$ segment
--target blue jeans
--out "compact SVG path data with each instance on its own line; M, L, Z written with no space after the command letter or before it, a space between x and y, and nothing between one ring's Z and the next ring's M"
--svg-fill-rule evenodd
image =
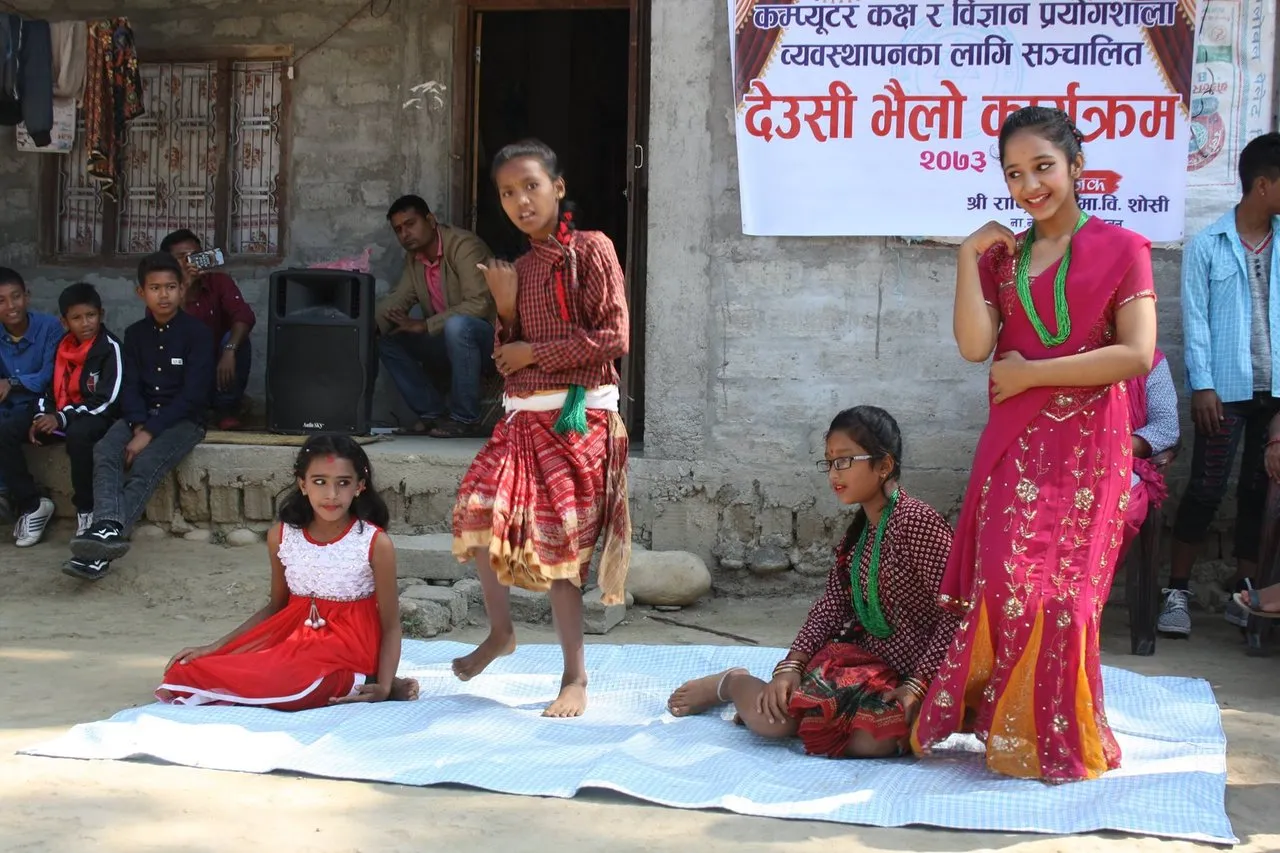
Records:
M143 515L148 501L160 482L204 439L204 426L185 420L180 421L155 437L133 461L132 467L125 469L124 452L133 437L133 431L125 420L117 420L94 446L93 510L95 521L110 521L121 525L127 533Z
M211 406L218 415L235 414L239 412L249 380L252 361L252 348L250 340L246 337L235 352L236 363L235 380L229 388L221 390L216 387L216 380L211 400ZM230 341L230 331L223 336L220 344L219 357L223 354L222 348Z
M451 417L460 423L474 424L480 420L480 398L482 373L493 352L494 326L484 319L462 315L454 315L446 319L442 335L395 333L378 337L380 360L387 370L405 402L418 418L429 420L441 418L446 410L445 398L428 373L449 377L449 408Z

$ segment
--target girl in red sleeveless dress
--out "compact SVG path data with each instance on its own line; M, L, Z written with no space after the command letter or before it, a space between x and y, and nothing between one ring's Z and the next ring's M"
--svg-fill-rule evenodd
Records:
M280 521L267 536L272 572L270 601L232 632L212 644L184 649L171 659L156 695L161 701L184 705L237 704L293 711L339 703L415 699L419 688L415 680L395 678L402 646L394 547L385 531L389 512L373 485L369 461L361 446L346 436L317 436L306 441L295 462L296 485L280 506Z
M614 362L628 351L629 319L622 273L612 241L603 233L577 231L563 204L566 188L554 153L541 142L525 141L504 147L495 158L492 173L505 213L530 242L530 250L513 265L498 260L482 266L498 312L494 361L505 380L504 404L507 412L461 482L453 517L454 553L460 561L475 559L490 622L490 635L470 654L454 661L454 673L464 681L481 673L492 660L515 650L514 629L509 608L509 586L548 593L565 663L560 693L543 714L554 717L580 716L587 705L582 625L582 590L598 537L604 534L598 580L605 604L622 603L631 548L626 477L628 437L618 412L619 388Z

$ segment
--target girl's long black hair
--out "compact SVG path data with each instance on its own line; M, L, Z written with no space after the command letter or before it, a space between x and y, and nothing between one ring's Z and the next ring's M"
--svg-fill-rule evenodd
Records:
M314 511L309 500L298 487L297 480L305 480L313 458L331 455L351 461L357 477L365 486L357 496L350 507L351 514L361 521L385 529L389 523L389 510L375 487L370 462L363 448L351 437L339 435L317 435L308 439L297 455L294 466L294 483L285 493L279 504L279 519L284 523L299 528L307 526L314 518Z
M885 483L899 480L903 453L903 441L897 421L886 410L873 406L858 406L839 412L832 421L827 433L828 437L833 433L840 432L847 436L873 457L870 464L874 465L886 458L891 458L893 465ZM841 548L842 552L852 549L867 523L867 516L860 506L847 529Z

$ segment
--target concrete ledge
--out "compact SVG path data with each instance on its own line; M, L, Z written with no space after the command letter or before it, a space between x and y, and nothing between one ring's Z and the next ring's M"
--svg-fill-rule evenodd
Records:
M638 454L631 459L629 477L634 541L655 551L689 551L711 568L716 589L760 594L820 583L830 568L831 550L848 523L848 513L827 495L825 479L810 467L746 468L728 463L654 459ZM483 442L399 437L365 445L373 467L375 484L391 510L390 530L397 538L401 577L448 585L474 576L471 565L458 563L451 554L451 517L458 484ZM298 448L277 446L202 444L159 487L145 511L147 520L179 536L200 528L226 534L240 528L262 534L274 518L279 496L292 485L291 470ZM968 470L910 469L906 475L909 490L955 520ZM73 517L67 458L61 446L28 450L36 478L52 495L60 516ZM1214 530L1223 536L1231 530L1232 507L1226 505ZM1205 550L1205 560L1218 556L1212 542ZM1176 495L1182 486L1176 477L1171 487Z

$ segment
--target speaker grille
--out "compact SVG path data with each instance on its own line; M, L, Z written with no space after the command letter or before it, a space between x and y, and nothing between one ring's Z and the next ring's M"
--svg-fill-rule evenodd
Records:
M356 434L366 427L362 409L370 398L366 392L366 383L370 380L368 358L362 357L360 329L354 325L313 325L278 322L273 324L274 346L267 373L270 401L270 429L277 432L292 433L328 432Z

